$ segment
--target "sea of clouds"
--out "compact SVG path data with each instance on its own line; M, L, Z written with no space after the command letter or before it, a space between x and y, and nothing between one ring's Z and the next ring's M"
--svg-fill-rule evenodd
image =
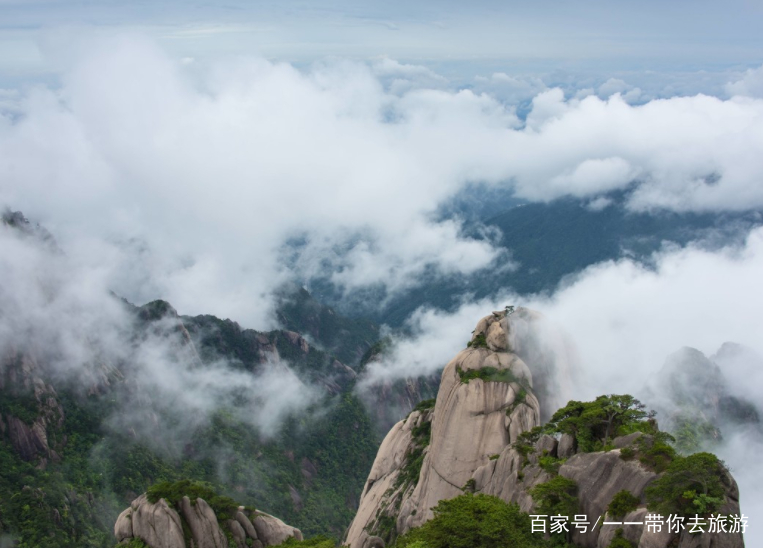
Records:
M261 330L275 326L273 292L286 281L307 277L328 263L334 265L333 282L349 291L381 285L392 292L417 286L423 273L468 274L495 266L502 256L489 240L468 238L457 218L441 220L437 208L472 182L513 189L516 197L540 202L570 195L607 208L603 193L629 188L627 207L635 211L741 211L763 207L763 69L752 69L728 83L722 96L686 95L647 100L620 81L572 94L539 81L492 75L471 89L454 87L430 69L383 59L365 63L332 58L303 68L252 56L200 62L176 59L142 36L122 34L67 41L49 53L60 68L60 82L0 92L0 202L42 223L54 234L66 256L50 259L6 229L0 236L4 320L0 340L9 340L20 326L45 330L68 353L62 363L79 364L83 333L98 334L105 346L123 320L110 299L109 290L137 303L163 297L184 314L215 314ZM725 341L737 341L761 354L763 229L753 229L741 246L663 248L647 266L625 258L594 265L566 280L551 294L519 296L506 292L476 303L466 298L455 314L422 308L409 319L410 336L396 341L391 357L369 368L365 383L436 372L460 349L478 318L511 302L540 310L575 342L580 367L570 392L580 399L608 392L636 391L659 369L667 355L685 345L711 354ZM740 482L744 509L752 521L763 520L759 451L728 450L727 458ZM190 394L226 389L215 378L236 374L223 363L212 376L190 375ZM165 364L153 384L182 376L160 350L141 359ZM303 241L298 273L286 268L282 259L286 242ZM761 370L744 368L746 378L760 386ZM297 409L311 397L299 397L283 409ZM275 374L270 381L277 393L284 377ZM757 538L753 522L748 543Z

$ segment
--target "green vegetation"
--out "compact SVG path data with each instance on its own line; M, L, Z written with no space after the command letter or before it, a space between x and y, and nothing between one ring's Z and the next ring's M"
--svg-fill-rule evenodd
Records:
M632 447L628 446L624 447L620 450L620 457L621 459L626 461L631 460L636 457L636 452Z
M434 509L434 518L418 528L412 530L397 540L396 548L540 548L549 545L540 535L531 533L531 520L528 514L521 512L516 504L507 504L495 496L466 494L453 499L440 501Z
M171 505L177 507L184 496L189 497L192 505L196 505L196 499L200 498L207 502L213 510L221 524L228 520L233 518L240 504L229 497L219 495L209 483L184 479L176 482L170 482L166 481L155 484L147 489L147 497L150 503L157 503L161 498Z
M522 454L526 456L534 450L534 445L544 432L546 428L542 426L537 426L530 430L523 432L519 435L517 440L514 444L514 447Z
M620 519L630 512L636 509L640 503L640 499L632 494L630 491L624 489L615 494L608 506L607 511L612 518Z
M49 462L45 469L38 468L35 462L26 462L14 451L6 434L0 441L0 531L19 544L17 548L70 548L89 547L110 548L114 543L112 527L122 505L105 491L104 479L92 465L89 450L99 438L97 420L79 405L65 405L67 416L59 436L68 436L68 443L60 451L62 463ZM37 402L27 398L30 413L37 408ZM61 401L67 403L67 397L60 396Z
M436 398L432 398L430 399L422 400L414 407L413 411L421 411L421 412L430 410L434 408L436 402Z
M18 548L112 548L115 518L133 499L155 484L154 491L187 479L197 486L204 482L216 486L217 499L207 494L200 495L213 507L230 497L275 515L309 535L325 534L340 537L357 509L358 498L378 448L379 438L367 410L348 383L339 394L327 394L311 410L288 418L276 434L265 439L240 415L236 401L220 402L220 409L180 436L165 436L189 420L176 414L170 403L146 396L141 410L158 418L159 424L146 424L140 415L121 414L119 423L107 420L122 408L121 398L130 396L131 385L115 377L109 390L90 396L79 395L82 388L58 382L55 389L65 417L62 428L49 428L48 439L61 460L48 459L46 467L22 460L11 444L7 428L0 438L0 534L18 542ZM204 316L182 319L195 341L203 363L215 363L221 356L243 370L255 371L260 367L262 339L275 346L301 376L307 380L327 374L334 358L313 348L307 353L299 351L282 332L260 333L240 328L235 322ZM5 421L11 415L31 424L40 413L39 404L31 394L14 392L7 387L0 391L0 413ZM169 311L168 304L156 300L140 315L133 306L136 319L136 336ZM226 516L222 506L218 515Z
M703 452L684 457L678 456L670 464L663 475L653 482L646 490L648 509L665 514L676 514L686 516L697 514L709 514L718 510L722 504L728 485L728 472L723 462L712 454Z
M128 543L122 543L118 544L116 548L151 548L144 542L138 538L132 538Z
M462 383L467 383L471 380L475 379L479 379L485 382L492 382L519 383L520 381L507 369L499 369L492 367L485 367L478 369L473 369L465 371L458 367L457 372Z
M6 391L0 392L0 415L5 416L13 416L19 419L28 425L32 424L39 414L38 403L31 390L14 392Z
M568 520L571 521L574 515L578 513L579 507L579 502L577 496L577 485L575 481L558 475L548 481L536 486L529 491L531 495L537 504L537 513L550 516L555 515L567 516ZM571 532L552 535L567 542L571 541Z
M538 458L538 463L541 469L552 475L558 474L559 469L562 464L567 461L565 459L561 459L548 455L543 455Z
M395 482L395 488L402 486L415 486L418 482L425 455L425 448L429 445L431 438L431 421L423 420L423 418L421 423L412 429L412 442L410 448L406 454L404 463Z
M336 313L332 308L324 305L316 300L303 288L292 287L280 295L277 311L278 318L283 328L309 336L343 363L352 367L357 366L366 352L379 340L380 332L378 325L364 318L349 318Z
M578 510L577 485L575 481L558 475L548 481L533 487L530 491L531 496L538 504L537 510L539 514L550 515L560 515L567 516L571 519Z
M672 430L675 437L675 447L679 453L685 455L695 453L708 446L716 445L720 442L721 438L720 430L698 413L690 415L681 415L673 420L673 426Z
M334 548L336 544L335 540L329 537L322 535L320 535L312 538L299 541L292 537L289 538L279 546L291 548Z
M645 412L645 407L640 401L629 395L604 395L591 402L570 401L567 405L556 412L544 429L548 433L570 434L575 437L579 451L587 452L605 450L613 438L639 431L650 433L657 431L653 420L654 412Z
M615 532L614 537L610 543L607 548L636 548L636 546L630 541L623 537L624 531L622 528L618 528Z
M675 439L668 433L656 431L651 435L641 436L636 443L640 462L647 467L658 473L664 471L677 456L675 449L670 445Z
M486 337L484 333L480 333L474 337L474 339L468 342L467 345L468 348L488 348Z

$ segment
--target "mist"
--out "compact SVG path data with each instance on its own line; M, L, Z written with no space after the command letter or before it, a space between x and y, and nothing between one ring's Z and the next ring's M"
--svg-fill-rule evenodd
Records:
M164 297L183 314L213 313L261 330L274 327L272 290L294 277L305 279L329 265L332 282L346 290L380 287L391 293L416 287L426 275L468 274L498 266L503 259L489 240L466 237L459 218L438 219L437 208L474 182L512 190L517 198L545 201L568 195L592 200L609 191L630 188L628 207L634 210L734 211L763 206L759 145L763 129L763 101L754 97L753 72L728 85L733 97L678 96L631 105L628 86L612 81L597 93L569 93L528 79L529 107L518 109L517 96L501 94L495 86L463 90L428 68L383 59L367 63L331 58L300 69L286 63L242 56L200 61L176 59L144 36L120 33L110 36L61 32L50 35L44 50L60 72L60 85L4 91L11 104L0 118L0 202L39 221L53 231L72 258L101 272L111 289L135 303ZM293 241L301 241L297 261L283 262Z
M187 418L168 438L174 446L234 397L250 395L239 416L265 435L272 435L287 414L304 411L320 396L282 363L269 363L255 374L242 372L223 360L199 368L186 341L150 335L136 347L125 335L133 321L111 291L137 304L165 298L183 315L214 314L262 330L274 327L274 291L288 281L302 281L329 267L332 282L347 291L379 287L391 292L410 290L435 275L472 274L486 268L502 268L506 259L490 240L467 237L461 218L440 219L437 208L474 183L511 190L516 198L542 202L568 196L589 200L592 207L608 207L605 193L627 190L627 209L634 211L743 211L763 207L763 102L760 98L760 69L750 70L725 86L725 95L686 94L651 100L618 80L572 93L531 78L512 82L495 73L473 89L455 86L431 69L387 59L364 62L330 58L302 67L249 55L210 60L178 59L142 35L76 37L64 34L52 40L46 54L61 76L59 82L0 92L0 205L19 209L48 228L57 238L59 250L0 227L0 346L7 350L27 343L50 363L55 375L91 385L99 366L131 363L140 393L162 402L170 416ZM604 393L638 393L671 352L688 345L710 356L726 341L736 341L761 354L763 229L754 229L741 245L709 250L695 244L679 249L667 245L645 264L625 258L594 265L565 280L551 293L519 296L509 291L475 302L466 294L455 313L423 308L409 318L406 337L394 337L391 353L368 368L358 387L437 372L461 349L479 318L510 303L542 312L555 336L544 337L552 369L562 375L556 401L591 398ZM745 513L751 517L748 542L762 541L755 524L762 520L760 448L743 437L731 437L722 450L739 481ZM129 397L108 424L149 438L136 424L154 424ZM760 379L760 366L746 360L726 365L728 379ZM736 387L763 409L762 397L747 385ZM501 80L512 89L497 92Z
M148 330L142 329L134 312L111 292L104 271L78 264L50 240L44 240L3 223L0 227L0 279L0 355L29 354L38 368L31 372L46 381L70 386L82 396L109 390L118 403L110 417L104 417L104 424L120 434L131 433L135 439L174 456L189 442L195 430L208 424L215 413L223 409L234 413L237 419L251 426L265 438L274 436L289 415L306 410L320 400L323 392L319 387L305 384L277 354L254 371L247 371L224 359L202 364L193 342L177 317L170 315L152 322Z
M647 385L658 386L666 380L659 375L667 357L685 346L696 348L707 356L713 356L725 342L732 341L747 347L738 353L717 358L731 394L750 400L761 414L763 406L760 384L763 368L761 339L763 296L759 289L759 273L763 271L763 228L751 230L743 245L709 250L697 244L681 249L669 246L654 255L647 265L627 258L596 264L565 280L550 294L517 296L508 292L479 302L467 301L452 313L420 309L412 318L415 336L394 340L390 356L368 367L360 386L420 375L429 375L441 369L463 347L478 320L493 310L501 310L508 304L520 305L542 313L549 328L535 329L537 339L552 350L552 370L559 388L555 404L560 405L571 399L590 400L599 395L630 393L657 407L663 402L648 399ZM759 495L763 472L758 456L763 449L760 432L725 430L728 435L714 451L727 462L739 484L742 510L750 517L751 526L745 536L751 546L763 538L754 524L763 519L763 498Z

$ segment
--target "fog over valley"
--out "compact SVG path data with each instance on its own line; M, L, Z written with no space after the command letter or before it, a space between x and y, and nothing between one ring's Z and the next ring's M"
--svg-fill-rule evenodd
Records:
M134 10L124 2L60 3L0 1L0 263L0 547L95 546L163 547L272 545L436 548L437 502L489 495L520 506L510 512L543 513L541 479L578 481L578 512L611 512L610 495L591 491L598 474L634 473L626 486L639 500L622 515L642 519L659 483L694 453L713 452L729 468L703 496L684 488L680 502L703 514L742 512L750 522L744 536L712 537L730 548L763 542L763 426L763 291L763 60L757 52L756 7L735 3L723 12L708 4L609 8L597 0L546 12L540 6L372 5L181 5L168 1ZM552 416L570 402L612 395L631 394L657 413L620 424L621 443L593 428L590 440ZM612 529L595 536L514 538L517 546L613 546L696 547L689 535L652 539ZM170 529L142 527L166 512ZM690 8L697 17L672 30Z

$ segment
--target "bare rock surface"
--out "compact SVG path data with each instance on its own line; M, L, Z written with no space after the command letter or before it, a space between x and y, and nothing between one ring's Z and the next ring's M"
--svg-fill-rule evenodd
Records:
M13 416L8 416L8 431L11 443L13 447L22 459L26 461L32 461L39 455L47 455L49 452L49 447L45 430L37 420L31 427L19 419Z
M220 528L215 513L205 500L201 498L197 498L193 504L187 495L180 500L180 507L182 514L190 529L193 537L195 548L228 548L227 538Z
M286 524L281 520L268 514L261 512L256 512L252 522L257 533L258 539L266 546L275 546L282 543L292 536L298 540L304 540L300 530Z
M380 514L389 513L389 508L396 509L396 535L422 524L432 517L432 509L439 501L461 495L467 483L472 482L476 470L491 462L491 458L500 454L524 431L540 424L540 406L532 391L532 375L527 365L517 356L509 351L509 323L505 312L495 312L479 321L472 335L470 347L458 353L443 371L434 409L426 418L431 421L431 441L425 452L418 480L408 485L395 485L407 454L414 450L416 441L409 431L422 421L422 413L416 412L394 426L383 442L362 495L358 512L347 533L345 542L352 548L363 548L374 531L374 524ZM490 371L495 377L462 379L465 373L481 370Z
M133 538L132 515L132 507L127 507L118 517L115 523L114 530L114 534L118 542L119 542Z
M245 532L250 538L257 539L257 534L255 529L249 518L248 518L244 512L244 507L239 507L238 512L234 515L235 519L241 526Z
M299 530L268 514L258 511L248 511L241 505L232 518L221 523L211 506L203 498L197 498L193 501L187 496L180 499L177 510L171 506L163 498L153 504L148 501L147 495L143 494L135 499L128 508L121 513L115 522L114 534L118 542L128 542L134 538L140 539L151 548L234 548L264 548L281 544L290 537L302 540L302 534ZM185 542L184 527L190 534L189 544ZM234 544L230 545L226 532L232 537Z
M179 514L162 499L153 504L149 502L145 493L132 502L129 514L124 517L132 521L132 537L141 539L152 548L186 548L185 545L182 524ZM120 528L123 533L127 529L123 524Z
M245 531L240 523L236 520L229 520L227 524L236 545L236 548L246 548L246 542L247 536Z
M606 452L580 453L572 435L553 436L542 435L530 449L515 443L521 434L541 424L542 411L533 380L543 379L546 393L556 386L546 378L554 372L547 349L534 346L533 334L529 332L540 320L536 313L519 308L509 319L504 312L495 312L478 321L469 346L460 352L445 366L433 410L413 412L404 420L394 425L382 443L362 494L357 515L349 527L343 543L351 548L370 548L383 545L432 518L432 509L440 500L454 498L466 492L484 493L518 505L523 512L536 512L537 505L530 493L534 487L554 478L555 470L541 467L541 457L557 458L558 475L576 481L580 513L589 516L592 525L598 517L604 522L609 504L618 492L626 489L641 500L641 505L625 517L625 521L644 522L647 510L644 504L646 487L659 475L637 460L620 458L624 447L636 447L642 434L636 433L613 440L614 449ZM711 534L693 535L672 533L665 527L659 531L639 525L622 526L624 538L639 548L744 548L741 534ZM573 529L573 543L583 548L607 548L618 533L618 525L605 525L582 534ZM729 477L726 500L720 512L724 515L739 514L738 493L734 479ZM424 456L418 477L411 479L410 456ZM428 445L424 446L418 434L428 421L432 432ZM537 369L533 357L542 363ZM514 334L515 327L524 332Z

